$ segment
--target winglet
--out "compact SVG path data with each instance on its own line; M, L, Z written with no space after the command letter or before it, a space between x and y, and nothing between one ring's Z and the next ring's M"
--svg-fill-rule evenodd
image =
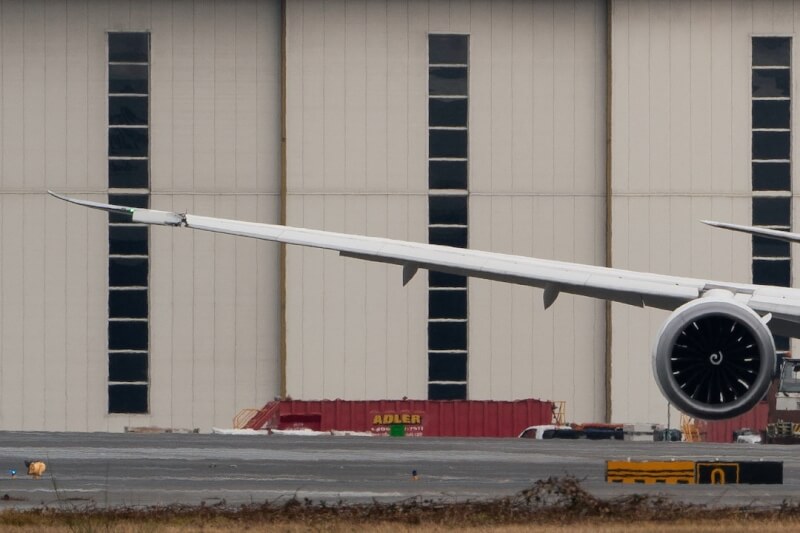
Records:
M112 212L132 215L136 209L130 207L107 204L85 200L81 200L60 195L52 191L48 190L49 194L54 197L67 202L86 207Z
M185 225L185 215L177 213L150 209L129 207L77 199L57 194L48 190L49 194L59 199L82 206L114 213L131 215L132 222L137 222L150 224L176 226Z

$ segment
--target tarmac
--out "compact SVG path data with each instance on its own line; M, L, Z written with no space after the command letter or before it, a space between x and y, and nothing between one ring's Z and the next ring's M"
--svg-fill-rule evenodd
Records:
M329 502L397 501L415 498L451 501L487 499L509 496L532 486L535 481L554 476L573 476L581 480L582 486L598 497L609 498L632 494L663 495L674 500L717 506L773 507L785 502L800 503L800 447L773 445L565 440L320 436L177 434L0 432L0 508L187 505L242 504L285 501L294 497ZM783 485L651 485L606 483L605 478L606 460L658 460L783 461ZM48 468L40 480L27 477L24 460L43 460Z

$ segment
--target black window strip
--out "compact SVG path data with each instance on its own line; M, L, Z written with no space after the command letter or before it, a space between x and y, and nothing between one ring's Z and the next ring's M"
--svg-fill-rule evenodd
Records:
M429 47L428 92L429 203L428 207L429 243L457 247L468 247L468 208L469 36L452 34L430 34L428 40ZM429 399L467 399L466 385L468 352L468 298L466 277L431 271L429 275L428 306L428 363Z
M108 303L108 413L143 414L149 412L149 231L147 226L132 224L130 214L109 214ZM131 194L109 193L109 203L134 207L149 207L149 162L150 142L149 119L150 107L149 92L150 33L145 32L109 32L108 40L108 187L116 191L131 189Z
M792 40L788 37L753 37L752 42L752 168L752 189L761 193L752 199L752 224L758 226L791 227L791 56ZM758 285L791 286L791 252L789 244L753 236L752 241L752 280ZM775 342L780 351L789 350L788 338L775 336Z

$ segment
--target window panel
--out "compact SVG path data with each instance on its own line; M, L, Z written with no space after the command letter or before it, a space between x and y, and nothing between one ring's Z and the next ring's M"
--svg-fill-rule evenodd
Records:
M429 98L429 126L452 127L467 127L467 122L468 100L465 98Z
M467 130L429 130L429 157L434 158L450 157L453 158L467 158Z
M109 321L108 326L108 346L109 350L148 350L148 323L145 321Z
M429 67L429 95L433 95L437 96L441 95L466 96L468 89L468 73L466 67Z
M753 128L789 128L790 124L790 100L752 100L752 116Z
M790 48L791 42L790 38L784 37L754 37L752 41L752 56L753 66L790 66L791 51Z
M753 224L759 226L790 226L790 205L791 199L788 197L754 197L752 205Z
M429 187L432 189L467 189L467 161L429 161Z
M149 177L148 160L132 159L113 159L108 161L109 167L109 188L149 188Z
M148 292L146 288L142 290L109 290L109 318L148 318Z
M466 322L428 322L428 350L467 350L467 326Z
M468 124L468 78L469 40L467 35L429 35L429 94L428 123L429 187L431 191L446 189L463 191L467 190ZM453 354L429 353L429 381L465 381L467 377L467 323L467 277L429 271L428 318L428 350L458 351L463 353ZM461 247L468 245L468 198L466 194L449 195L429 193L429 242L433 244ZM429 384L429 399L466 399L466 384L453 385ZM465 65L456 67L431 66L431 65ZM451 286L456 290L440 290Z
M431 227L429 230L429 243L432 244L442 245L461 248L467 248L468 242L467 227Z
M790 101L791 73L789 69L773 69L753 68L752 89L754 98L774 97L782 100L754 100L752 104L752 128L788 129L791 125L791 105ZM752 263L753 283L780 286L790 286L791 274L790 245L784 242L752 236L753 257L783 259L754 259ZM752 167L753 191L791 191L791 166L789 162L753 162ZM791 60L791 39L783 37L757 37L752 40L753 66L778 66L789 67ZM791 218L791 199L787 197L754 197L752 205L753 225L789 226ZM753 132L753 142L752 153L753 159L791 159L790 132L781 133L763 132ZM775 336L775 343L779 352L789 350L789 338Z
M790 157L790 133L787 131L783 132L761 131L753 131L752 146L752 157L759 160L770 159L779 159L788 160Z
M114 385L108 386L108 413L123 413L144 414L148 413L148 389L147 385L134 385L130 384L120 385Z
M108 413L147 413L149 408L149 354L149 304L148 300L149 264L149 229L142 225L130 225L131 215L109 213L108 328ZM138 189L135 194L109 194L109 203L133 207L149 207L149 101L149 33L108 33L108 184L110 189ZM119 64L114 62L142 64Z
M144 382L148 381L148 353L143 353L124 352L122 353L109 353L109 375L108 380L111 382Z
M460 288L467 288L467 277L465 276L432 271L428 273L429 285L431 287Z
M780 351L788 351L790 348L790 341L788 337L778 336L774 336L775 343L776 345L776 349Z
M431 34L429 37L429 64L467 64L469 51L469 39L467 35L441 35Z
M113 255L148 255L148 226L140 225L142 226L113 226L109 227L109 253Z
M428 385L428 400L461 400L467 398L467 391L466 384L434 384L432 383Z
M149 34L144 32L126 33L128 32L110 32L108 35L108 42L109 62L148 62L149 58Z
M136 96L109 96L109 124L116 125L148 125L148 98Z
M109 257L109 287L147 286L149 265L147 258Z
M148 65L109 65L109 94L116 94L120 93L129 94L149 94L149 69Z
M431 353L428 358L429 364L428 381L466 381L467 377L467 358L466 354L447 354Z
M752 244L753 256L760 257L790 257L790 246L788 242L784 242L773 239L769 239L761 237L753 236L752 239Z
M110 127L108 132L109 148L108 155L112 157L146 157L148 154L149 142L149 133L148 128L126 128Z
M790 97L790 70L786 69L753 69L752 76L752 97Z
M752 172L753 190L760 191L787 191L791 189L791 167L789 162L754 162L752 165Z
M452 224L467 225L467 196L462 196L448 195L446 196L429 196L429 224Z
M149 194L109 194L109 203L123 206L145 208L149 207Z
M789 287L791 278L790 269L790 260L759 260L757 259L753 261L753 283L758 284Z
M429 303L428 307L429 311L429 318L434 319L467 319L467 291L457 290L429 290Z

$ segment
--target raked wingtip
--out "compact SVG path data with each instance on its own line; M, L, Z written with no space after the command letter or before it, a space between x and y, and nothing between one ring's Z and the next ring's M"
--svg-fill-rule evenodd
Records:
M135 208L128 207L85 200L81 200L58 194L48 189L49 194L61 200L78 205L95 209L111 212L127 214L132 214L135 210Z

